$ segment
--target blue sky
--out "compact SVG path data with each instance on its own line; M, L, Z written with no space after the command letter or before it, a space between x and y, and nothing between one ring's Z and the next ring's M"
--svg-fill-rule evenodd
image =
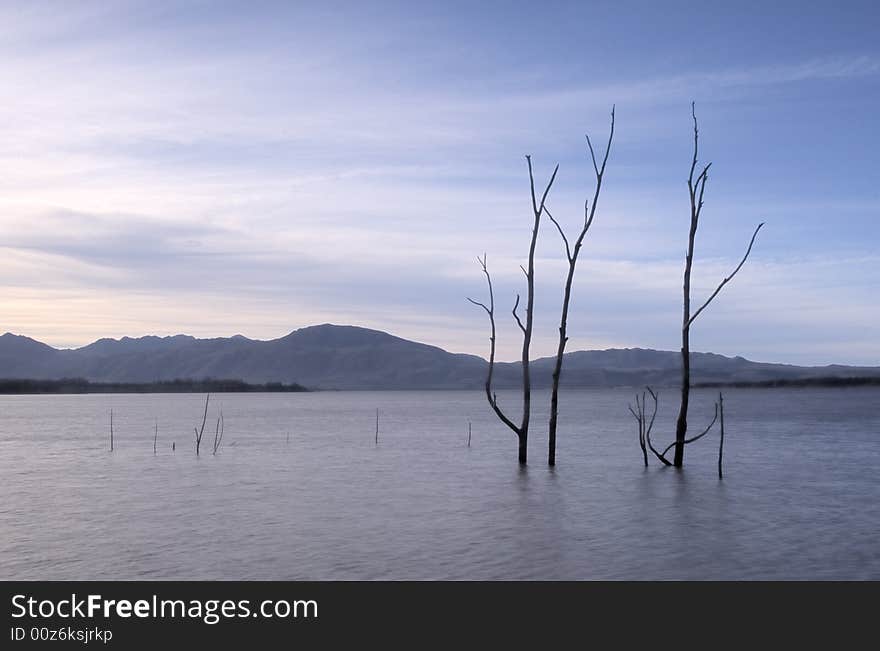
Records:
M782 362L880 364L880 251L880 154L880 10L871 3L518 3L217 3L8 3L0 5L0 304L0 327L60 346L79 346L101 336L189 333L200 336L278 337L300 326L324 322L359 324L460 351L486 355L486 317L463 299L485 293L475 256L487 252L500 311L500 356L515 359L519 337L505 309L521 286L530 225L525 153L532 154L539 180L561 164L549 204L570 231L579 224L582 200L593 188L583 134L605 141L611 104L617 105L617 132L596 220L582 255L573 298L569 349L635 346L674 349L679 346L681 270L688 223L687 173L691 148L690 100L696 100L702 138L701 159L714 161L697 246L694 301L706 295L737 262L757 221L766 221L749 263L693 328L694 348ZM548 222L538 246L535 356L553 352L565 266L559 238Z

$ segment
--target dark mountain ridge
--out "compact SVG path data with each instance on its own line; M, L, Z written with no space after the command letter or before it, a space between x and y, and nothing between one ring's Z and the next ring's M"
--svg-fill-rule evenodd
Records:
M484 384L487 361L475 355L450 353L438 347L402 339L385 332L358 327L326 324L298 329L281 338L264 341L241 337L199 339L186 335L113 339L102 339L78 349L56 349L30 338L8 333L0 337L0 378L55 380L66 378L83 378L92 382L145 383L188 378L232 378L255 384L276 383L297 384L316 389L478 389ZM564 386L636 386L648 383L660 386L677 384L680 360L678 352L634 348L568 352L561 381ZM806 367L755 362L739 357L727 357L711 353L693 353L692 364L694 383L760 382L827 377L880 377L880 368L841 366ZM496 388L509 388L519 386L520 363L498 363L496 371ZM533 385L537 388L549 387L553 358L541 358L533 361Z

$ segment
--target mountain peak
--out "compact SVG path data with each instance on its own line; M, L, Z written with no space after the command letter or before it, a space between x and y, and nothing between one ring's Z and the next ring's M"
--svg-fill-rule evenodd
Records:
M193 378L234 378L253 383L282 382L327 389L479 389L486 380L487 361L474 355L453 354L435 346L407 340L383 331L356 326L326 323L298 329L274 341L251 340L241 335L200 340L188 335L103 338L79 349L58 350L24 336L6 333L0 337L0 377L27 379L59 379L65 377L81 377L93 381L141 382ZM677 351L630 348L572 352L566 355L562 382L565 387L634 386L649 384L657 387L678 384L682 359ZM880 368L836 366L816 368L756 362L709 353L693 353L691 360L694 382L746 382L826 376L880 376ZM494 379L496 389L519 387L522 366L517 362L497 363ZM555 358L533 359L533 388L548 388Z

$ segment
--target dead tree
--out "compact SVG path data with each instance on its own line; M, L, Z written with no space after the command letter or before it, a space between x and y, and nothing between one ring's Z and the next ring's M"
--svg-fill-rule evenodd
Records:
M637 421L639 430L639 441L643 456L645 468L649 466L648 461L647 450L650 440L650 434L656 417L658 406L657 395L652 391L650 387L646 387L646 391L650 393L653 400L653 411L649 420L647 415L646 398L646 392L642 391L641 400L637 392L635 397L636 409L630 405L629 410Z
M206 399L204 413L203 417L203 421L200 428L194 428L195 434L196 452L198 457L200 450L200 446L206 422L207 417L208 405L210 397L210 394L207 394Z
M648 418L648 410L646 406L646 392L642 393L641 397L636 393L636 408L629 404L629 411L638 422L639 432L639 442L643 453L644 465L648 467L648 449L662 463L666 466L673 466L665 455L675 446L676 442L670 443L662 452L655 448L651 439L651 433L656 418L659 402L658 395L649 385L645 390L652 398L653 406L650 418ZM704 437L710 431L720 415L722 420L722 446L723 444L723 407L719 393L719 402L715 403L715 415L707 427L698 435L685 440L683 444L690 444ZM721 453L719 450L719 464Z
M744 256L731 274L724 278L707 300L692 314L691 309L691 276L695 241L703 204L703 198L711 163L707 163L697 175L698 145L699 134L694 104L692 102L692 110L694 141L693 157L688 180L688 187L690 202L690 226L683 281L683 301L682 346L681 350L682 362L681 397L679 412L676 425L675 448L673 465L680 468L683 464L684 447L687 442L689 396L691 383L690 372L690 328L695 320L719 293L724 286L738 273L748 258L763 222L756 227Z
M111 407L110 414L110 451L113 452L114 450L114 439L113 416L113 410Z
M534 265L535 252L541 217L545 210L546 200L557 174L559 166L556 166L538 203L530 155L526 156L529 175L533 224L529 249L527 267L520 267L525 275L527 287L525 314L525 323L521 320L518 310L521 298L518 293L512 312L513 317L523 336L521 360L522 368L522 417L518 425L506 415L498 404L497 397L492 388L496 343L496 331L494 309L494 297L491 278L486 265L486 256L477 259L486 277L489 291L489 306L468 297L470 302L484 309L489 316L490 324L490 349L489 364L485 386L485 393L490 406L501 421L516 434L518 441L518 460L521 465L527 464L527 447L531 408L530 347L533 329L534 283L535 274Z
M651 435L658 411L659 403L659 396L650 386L646 386L640 398L636 393L636 410L630 405L629 410L637 421L639 429L639 441L643 456L645 466L648 467L648 460L647 451L650 451L662 463L667 466L673 465L665 456L665 452L662 453L655 448L651 439ZM653 405L650 418L648 418L647 395L652 398Z
M551 407L549 421L549 445L548 462L550 466L555 466L558 410L558 393L565 349L568 340L567 331L567 323L573 280L580 251L585 237L593 222L614 134L615 112L613 106L611 114L611 126L608 141L601 166L598 165L593 147L588 134L586 137L596 178L596 185L592 205L587 198L584 203L584 221L580 232L572 247L561 226L546 207L544 209L548 217L556 227L564 243L566 256L569 266L564 291L559 332L559 338L554 368L552 376Z

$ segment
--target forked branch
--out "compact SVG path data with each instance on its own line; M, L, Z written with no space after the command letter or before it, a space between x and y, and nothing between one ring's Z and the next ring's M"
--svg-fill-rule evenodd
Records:
M490 325L490 344L489 365L485 387L485 392L488 401L493 410L501 421L519 435L519 428L503 412L497 403L497 396L493 393L492 386L495 359L496 343L496 328L494 316L494 291L490 273L487 268L487 257L485 252L483 258L477 257L478 262L486 278L489 295L489 305L468 297L469 302L482 308L488 314Z

